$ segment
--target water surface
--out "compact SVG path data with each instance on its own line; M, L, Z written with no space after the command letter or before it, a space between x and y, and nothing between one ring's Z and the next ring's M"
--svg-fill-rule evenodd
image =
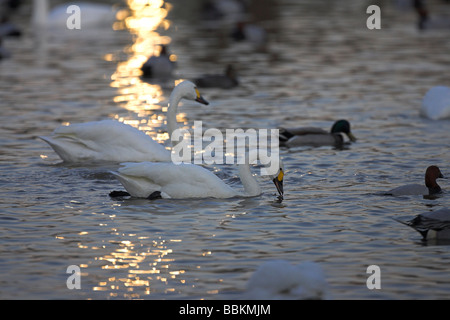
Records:
M159 11L131 13L131 18L138 22L147 14L147 25L120 22L111 30L65 37L36 35L28 23L31 8L25 5L14 19L25 30L22 39L5 39L4 44L12 53L12 58L0 62L0 145L0 181L2 192L0 203L0 299L237 299L243 297L247 279L264 260L283 259L296 263L308 260L320 263L324 268L333 299L448 299L450 295L449 265L450 246L440 243L422 242L419 234L391 219L412 217L418 213L450 206L448 191L434 200L413 196L393 198L377 194L405 183L422 183L425 169L432 164L439 165L444 175L449 175L449 120L431 121L419 116L422 97L432 85L449 85L450 45L449 31L416 31L414 11L382 3L382 30L367 30L366 25L368 1L265 1L265 6L252 6L253 16L269 30L269 42L264 50L228 40L227 25L213 30L199 21L196 2L173 1ZM202 93L212 104L206 107L186 101L180 108L179 121L189 129L195 120L202 120L205 128L275 128L279 126L314 125L327 128L338 118L349 119L358 141L342 150L330 147L281 149L285 167L285 199L281 204L276 202L276 191L269 179L258 177L264 191L261 196L252 198L183 200L112 200L107 193L123 188L109 172L116 164L66 165L38 136L50 134L58 125L106 119L117 119L138 127L165 144L165 111L173 83L149 83L140 78L139 66L159 43L170 43L170 50L177 58L176 79L189 79L205 73L221 72L226 64L233 63L239 72L241 85L233 90L203 89ZM234 165L217 165L209 167L234 187L242 188ZM81 290L69 290L66 285L68 265L80 265L82 274ZM381 290L366 289L367 267L374 264L381 268ZM450 9L439 2L432 2L441 13ZM441 187L448 190L448 180L440 180Z

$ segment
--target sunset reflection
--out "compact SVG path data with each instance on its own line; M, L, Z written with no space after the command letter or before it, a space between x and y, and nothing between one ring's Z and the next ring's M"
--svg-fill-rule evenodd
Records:
M121 11L118 16L119 20L114 26L115 31L126 29L133 36L133 43L124 49L128 60L118 62L116 71L111 78L111 87L116 88L118 93L114 99L117 104L132 113L129 118L116 114L116 119L144 131L157 141L163 141L169 138L166 133L158 133L158 128L162 127L166 120L165 113L168 108L161 103L165 99L161 85L148 83L142 80L140 68L150 55L158 54L160 45L171 43L170 37L160 35L157 30L166 30L170 27L170 23L166 18L171 5L158 0L127 0L129 9ZM157 291L171 292L175 291L168 282L175 280L179 283L185 283L185 279L180 279L185 271L181 270L172 270L170 263L174 261L170 256L173 250L167 246L171 243L182 241L178 239L163 240L160 236L153 240L134 234L123 234L112 228L112 238L119 236L121 240L109 240L105 248L109 248L108 253L98 256L96 260L102 270L108 270L109 278L99 280L92 290L108 292L110 298L142 298L155 292L155 286ZM113 55L106 55L105 60L113 60ZM172 55L171 59L176 60L176 56Z
M164 100L162 88L159 84L153 84L142 81L140 68L150 55L158 54L160 45L167 45L171 41L170 37L161 35L156 31L161 28L166 30L170 27L170 23L166 18L171 6L163 1L157 0L128 0L127 3L129 8L128 12L124 11L120 12L121 22L114 25L115 29L125 29L133 35L133 43L124 50L128 57L126 61L119 62L116 71L111 78L111 86L118 89L118 95L113 99L120 106L134 113L131 119L116 115L116 119L146 132L156 140L161 142L169 137L165 134L157 134L155 129L162 127L165 121L164 113L166 108L161 106L161 102ZM170 57L175 60L176 56Z
M138 237L135 235L128 235L126 240L109 242L117 249L96 259L103 263L100 269L107 270L112 274L118 273L116 275L99 281L97 285L93 287L92 291L108 291L110 297L129 298L142 298L146 295L151 294L155 287L161 288L160 284L162 283L164 288L164 292L173 292L175 289L168 286L169 282L175 280L180 283L185 283L185 279L178 279L186 272L183 270L171 270L170 263L174 261L170 256L173 251L167 245L173 242L179 242L182 240L152 240L152 247L145 247L139 240L148 240L148 237Z

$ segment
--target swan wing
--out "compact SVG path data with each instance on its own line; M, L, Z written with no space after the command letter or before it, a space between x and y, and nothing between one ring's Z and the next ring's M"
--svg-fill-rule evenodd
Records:
M136 161L170 161L170 153L163 145L158 143L143 132L133 127L114 120L105 120L100 121L62 126L56 129L50 137L40 137L48 143L63 160L68 162L93 161L109 161L113 162Z
M196 165L190 164L157 163L151 162L142 162L140 163L124 163L122 167L118 170L118 174L123 178L119 181L128 181L123 185L131 195L139 197L146 197L155 191L161 191L173 198L206 198L210 197L219 198L229 198L237 195L233 189L211 172L204 168Z

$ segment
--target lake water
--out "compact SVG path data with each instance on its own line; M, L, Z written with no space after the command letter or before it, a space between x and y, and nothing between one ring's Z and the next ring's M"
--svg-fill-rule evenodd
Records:
M203 23L198 13L199 2L174 1L150 12L138 10L109 30L44 36L29 25L31 6L26 3L13 19L25 32L21 38L3 40L12 57L0 62L0 188L0 299L239 299L244 295L247 281L255 269L265 261L283 259L295 263L312 260L323 266L333 299L450 299L450 245L421 241L421 235L391 218L409 218L423 212L450 206L448 192L432 200L418 196L390 197L377 194L401 184L422 183L426 166L437 164L445 175L450 175L450 120L433 121L420 117L421 98L434 85L450 85L450 31L417 31L413 9L382 1L381 30L366 29L368 1L266 0L250 7L254 18L270 31L266 48L230 41L226 24L214 29ZM327 128L339 117L350 120L357 142L341 150L330 147L281 149L285 170L285 200L278 204L272 181L258 176L264 194L253 198L182 200L112 200L107 193L123 188L109 172L117 165L67 165L37 136L48 135L59 125L114 118L135 126L164 143L166 105L174 83L152 83L141 80L139 66L162 43L170 43L170 52L177 57L176 79L190 79L205 73L220 73L229 62L237 68L242 85L233 89L202 89L201 94L212 103L208 107L184 101L177 120L189 129L197 119L209 128L270 128L306 125ZM208 166L235 188L241 187L235 165ZM382 288L370 291L366 285L368 265L380 266ZM66 285L68 265L81 267L81 290L69 290ZM450 13L450 6L432 0L433 12ZM136 2L102 1L135 8ZM444 190L449 189L447 180L438 180Z

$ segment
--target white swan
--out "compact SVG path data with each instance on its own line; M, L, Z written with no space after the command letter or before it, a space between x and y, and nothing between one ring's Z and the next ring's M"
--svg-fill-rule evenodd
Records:
M450 87L442 86L435 86L430 89L425 95L422 102L421 115L425 117L433 120L446 119L450 119Z
M281 260L274 260L263 263L252 275L247 284L247 289L245 295L246 299L268 300L317 299L329 299L329 286L325 278L324 272L319 264L307 261L296 265L294 265L287 261Z
M162 163L142 162L140 163L124 163L123 167L119 168L118 172L112 172L126 189L127 193L119 192L119 195L129 195L140 198L172 198L176 199L199 198L230 198L238 196L244 196L249 197L261 195L261 188L251 172L249 164L242 164L238 165L240 178L244 188L244 194L240 191L236 190L232 188L211 172L200 166L192 164L184 163L178 165L173 163ZM278 191L280 200L283 194L283 180L284 172L281 163L281 167L278 171L277 174L271 177ZM109 195L114 196L117 192L113 192Z
M42 136L40 138L49 144L60 157L63 161L72 163L89 162L113 162L144 161L171 161L170 151L147 135L138 129L114 120L104 120L58 127L49 137ZM209 104L203 98L193 83L188 81L183 81L176 86L172 92L169 99L169 105L167 113L167 128L170 135L176 127L176 115L179 101L184 98L197 101L198 103Z
M49 12L49 5L48 0L33 0L33 4L32 21L34 25L41 27L47 27L67 29L67 21L72 14L67 12L67 10L70 5L76 5L80 10L81 29L85 27L112 26L112 25L116 18L116 12L112 6L103 4L87 2L72 2L58 5Z
M423 213L418 215L411 220L407 221L403 221L398 219L393 219L401 223L409 226L419 232L422 236L424 240L429 239L444 240L450 240L450 209L446 208L442 208L437 210Z

